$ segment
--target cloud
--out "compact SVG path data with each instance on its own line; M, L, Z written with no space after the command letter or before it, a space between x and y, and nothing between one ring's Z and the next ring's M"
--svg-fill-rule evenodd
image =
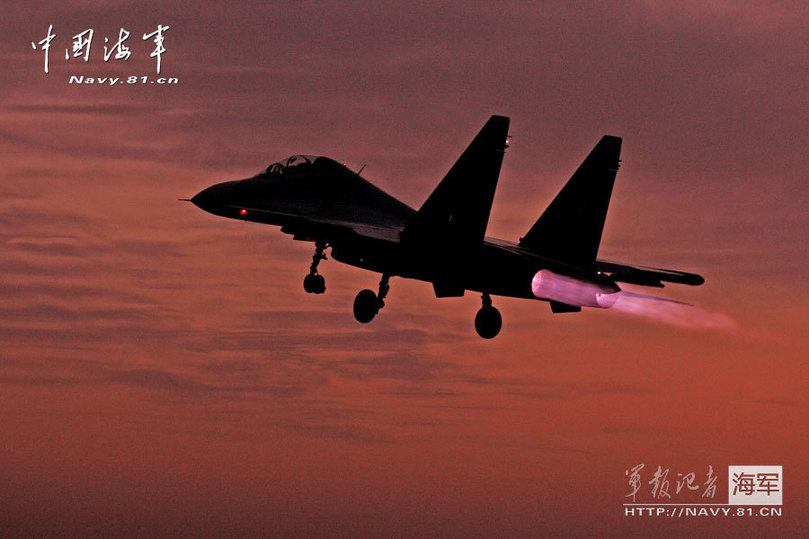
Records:
M154 112L154 107L148 105L120 103L103 103L87 104L80 102L67 102L55 104L22 103L0 105L0 109L12 113L33 113L46 115L50 118L55 114L68 114L81 116L83 121L89 115L133 117Z
M330 529L365 529L381 512L392 530L468 529L462 514L481 514L482 536L506 529L568 536L614 520L614 506L595 499L589 522L538 517L536 508L559 509L547 495L561 501L587 493L589 470L622 473L628 440L640 455L659 451L660 433L677 440L679 454L706 447L704 433L716 424L726 445L762 455L779 439L787 462L803 458L789 428L805 423L804 391L805 255L805 99L807 10L800 4L675 3L551 4L530 10L520 3L340 3L242 2L227 6L207 0L195 3L76 2L14 5L0 40L3 184L0 190L0 370L6 424L1 462L9 462L19 521L90 535L111 494L134 529L180 530L190 522L211 523L210 514L240 514L239 531L256 536L290 516L265 505L283 499L303 521L331 506ZM648 324L602 312L552 316L541 302L494 298L504 317L504 331L493 341L478 340L471 324L480 299L435 300L427 284L397 280L380 319L362 327L350 316L353 294L379 277L327 263L328 292L317 298L304 295L300 285L312 250L273 229L215 218L176 200L218 181L243 177L286 155L308 151L338 157L393 194L418 207L491 113L510 115L512 136L489 228L510 239L524 233L603 132L624 136L623 161L603 244L623 260L705 273L705 287L671 287L672 295L754 322L764 341ZM71 33L95 26L100 41L124 25L138 31L159 22L170 24L164 70L181 81L176 87L74 87L65 81L68 73L152 74L155 62L141 49L130 63L62 61ZM44 75L41 53L30 48L50 22L58 24L52 74ZM786 398L748 401L764 382ZM707 309L668 316L678 323L715 315ZM706 423L705 408L733 411ZM41 519L31 519L33 506L53 508ZM205 531L220 536L224 515ZM237 512L208 511L223 501ZM62 492L84 493L72 503Z

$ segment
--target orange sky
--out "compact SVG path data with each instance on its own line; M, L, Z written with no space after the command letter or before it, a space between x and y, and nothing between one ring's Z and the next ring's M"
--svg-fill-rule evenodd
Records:
M805 535L806 487L807 229L807 14L801 3L683 3L665 9L652 2L533 8L508 2L438 7L418 2L383 8L365 4L155 3L110 2L99 8L77 1L13 6L0 24L0 159L0 479L0 535L242 535L471 537L571 535ZM340 160L407 204L418 206L491 114L511 116L510 142L487 234L515 241L528 228L603 133L623 136L623 158L602 243L604 258L697 272L707 279L703 287L670 286L665 293L735 320L735 330L688 330L605 311L553 316L545 303L494 298L504 318L503 332L490 343L476 337L472 323L480 298L435 299L429 284L393 279L385 311L367 327L354 322L350 307L357 290L376 285L378 276L327 260L320 267L329 287L325 296L307 296L300 285L311 258L311 245L292 241L275 228L220 219L179 201L218 181L243 178L292 153L325 154ZM781 464L786 478L782 518L625 518L626 470L639 463L702 476L711 464L719 477L718 498L726 497L727 464ZM168 24L161 76L179 77L179 85L70 86L68 76L156 76L151 44L139 37ZM130 61L102 61L103 37L115 38L120 26L132 31ZM90 27L97 33L89 62L63 57L73 35ZM49 74L31 42L43 39L54 24Z

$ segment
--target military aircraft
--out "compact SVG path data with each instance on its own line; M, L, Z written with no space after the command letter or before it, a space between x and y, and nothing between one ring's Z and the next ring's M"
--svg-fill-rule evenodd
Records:
M457 297L469 290L482 294L482 305L475 318L476 332L486 340L497 336L503 323L500 313L492 304L492 295L548 301L553 313L581 311L582 307L611 308L620 297L618 282L660 288L666 282L697 286L705 281L697 274L598 260L597 255L612 189L619 166L621 138L604 135L541 216L517 243L484 237L508 137L509 118L493 115L417 211L376 187L341 163L323 156L296 155L273 164L252 178L215 184L189 199L201 209L219 216L274 225L297 240L313 242L315 249L303 286L306 293L319 294L326 292L325 278L317 271L328 247L334 260L382 274L378 290L362 289L356 297L352 308L357 322L369 323L384 305L391 276L422 280L432 284L436 297Z

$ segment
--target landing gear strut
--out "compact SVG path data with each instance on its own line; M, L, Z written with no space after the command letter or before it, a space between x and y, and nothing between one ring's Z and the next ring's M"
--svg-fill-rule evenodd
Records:
M490 339L495 337L499 332L502 326L502 318L498 310L492 306L492 302L489 293L484 293L482 297L482 306L475 318L475 328L479 336L485 339Z
M303 285L304 289L307 293L321 294L325 292L325 278L317 273L317 268L320 261L327 259L324 251L327 246L326 242L316 242L316 249L311 262L309 274L304 279Z
M389 283L390 275L384 273L379 284L379 291L376 293L369 289L365 289L359 292L356 297L353 306L354 315L356 320L361 323L369 323L378 313L381 308L384 307L384 300L390 288Z

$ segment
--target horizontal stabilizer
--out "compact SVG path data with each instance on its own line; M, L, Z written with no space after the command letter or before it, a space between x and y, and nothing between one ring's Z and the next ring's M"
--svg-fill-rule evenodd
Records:
M619 165L621 138L607 135L602 138L541 216L520 242L520 246L531 250L553 260L583 268L592 268L595 263L615 178Z
M698 286L704 283L704 279L701 275L674 270L622 264L601 260L597 260L595 267L596 271L608 274L614 281L656 287L663 287L663 282L678 283L693 286Z

